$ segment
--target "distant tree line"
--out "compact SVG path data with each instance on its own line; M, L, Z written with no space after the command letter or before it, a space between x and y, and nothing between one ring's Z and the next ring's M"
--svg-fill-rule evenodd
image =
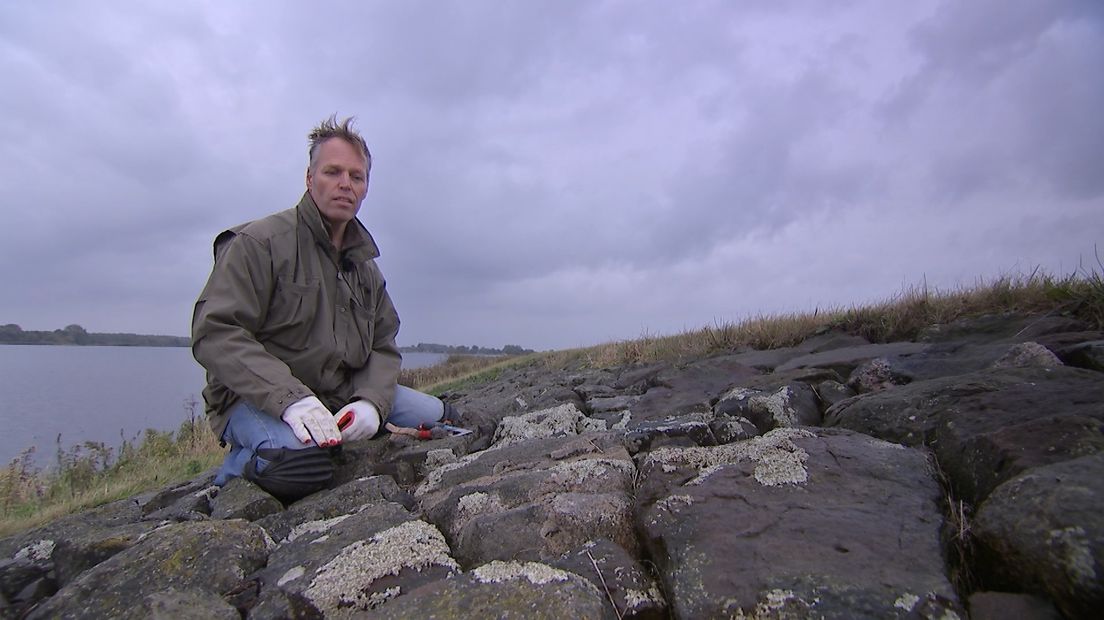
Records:
M50 331L23 330L19 325L13 324L0 325L0 344L68 345L111 346L146 346L169 347L190 347L190 339L186 337L155 335L144 335L129 333L89 333L81 325L73 324L61 329Z
M510 344L498 349L473 345L469 346L461 345L456 346L431 343L419 343L415 346L400 347L400 351L407 352L479 355L519 355L533 353L533 349L526 349L519 346Z

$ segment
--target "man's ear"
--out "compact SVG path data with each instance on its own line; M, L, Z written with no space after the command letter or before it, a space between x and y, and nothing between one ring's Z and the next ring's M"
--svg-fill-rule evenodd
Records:
M306 169L305 178L305 184L307 189L310 190L312 183L312 172L310 166Z

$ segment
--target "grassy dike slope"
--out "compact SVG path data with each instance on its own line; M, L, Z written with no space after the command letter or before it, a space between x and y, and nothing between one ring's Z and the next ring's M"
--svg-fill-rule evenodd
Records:
M858 307L759 317L693 330L670 336L652 336L576 349L539 353L510 358L453 356L439 366L404 371L399 382L436 394L462 386L494 381L505 368L523 364L541 364L551 369L568 366L611 367L659 361L685 361L747 348L760 350L796 345L810 336L832 330L861 336L872 342L911 340L925 327L971 316L1008 312L1073 316L1104 330L1104 276L1094 271L1060 278L1037 272L1024 276L1004 277L957 291L935 291L915 286L881 303ZM28 452L0 471L0 536L27 529L68 514L193 477L219 463L224 453L202 419L192 419L175 432L147 431L142 441L115 451L100 444L89 444L58 454L56 466L45 472L34 468Z

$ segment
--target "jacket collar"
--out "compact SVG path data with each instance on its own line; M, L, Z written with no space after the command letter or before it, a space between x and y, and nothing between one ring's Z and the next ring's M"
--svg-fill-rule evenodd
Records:
M379 249L370 233L358 219L354 218L346 227L342 253L346 258L358 262L379 257ZM320 212L309 192L305 192L296 208L299 220L306 224L316 242L323 246L328 253L333 253L334 249L330 236L329 225L322 217Z

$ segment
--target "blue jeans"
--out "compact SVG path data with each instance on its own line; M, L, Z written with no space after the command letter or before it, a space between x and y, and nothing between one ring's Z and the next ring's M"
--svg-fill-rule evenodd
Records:
M257 450L268 448L303 449L304 445L292 432L290 426L281 420L265 413L244 400L240 400L230 408L228 424L221 438L231 448L216 476L214 484L224 486L230 479L241 476L247 463L255 456ZM391 414L386 421L398 426L414 428L421 424L436 422L442 418L444 407L442 401L432 396L397 384ZM258 458L257 473L262 472L266 463Z

